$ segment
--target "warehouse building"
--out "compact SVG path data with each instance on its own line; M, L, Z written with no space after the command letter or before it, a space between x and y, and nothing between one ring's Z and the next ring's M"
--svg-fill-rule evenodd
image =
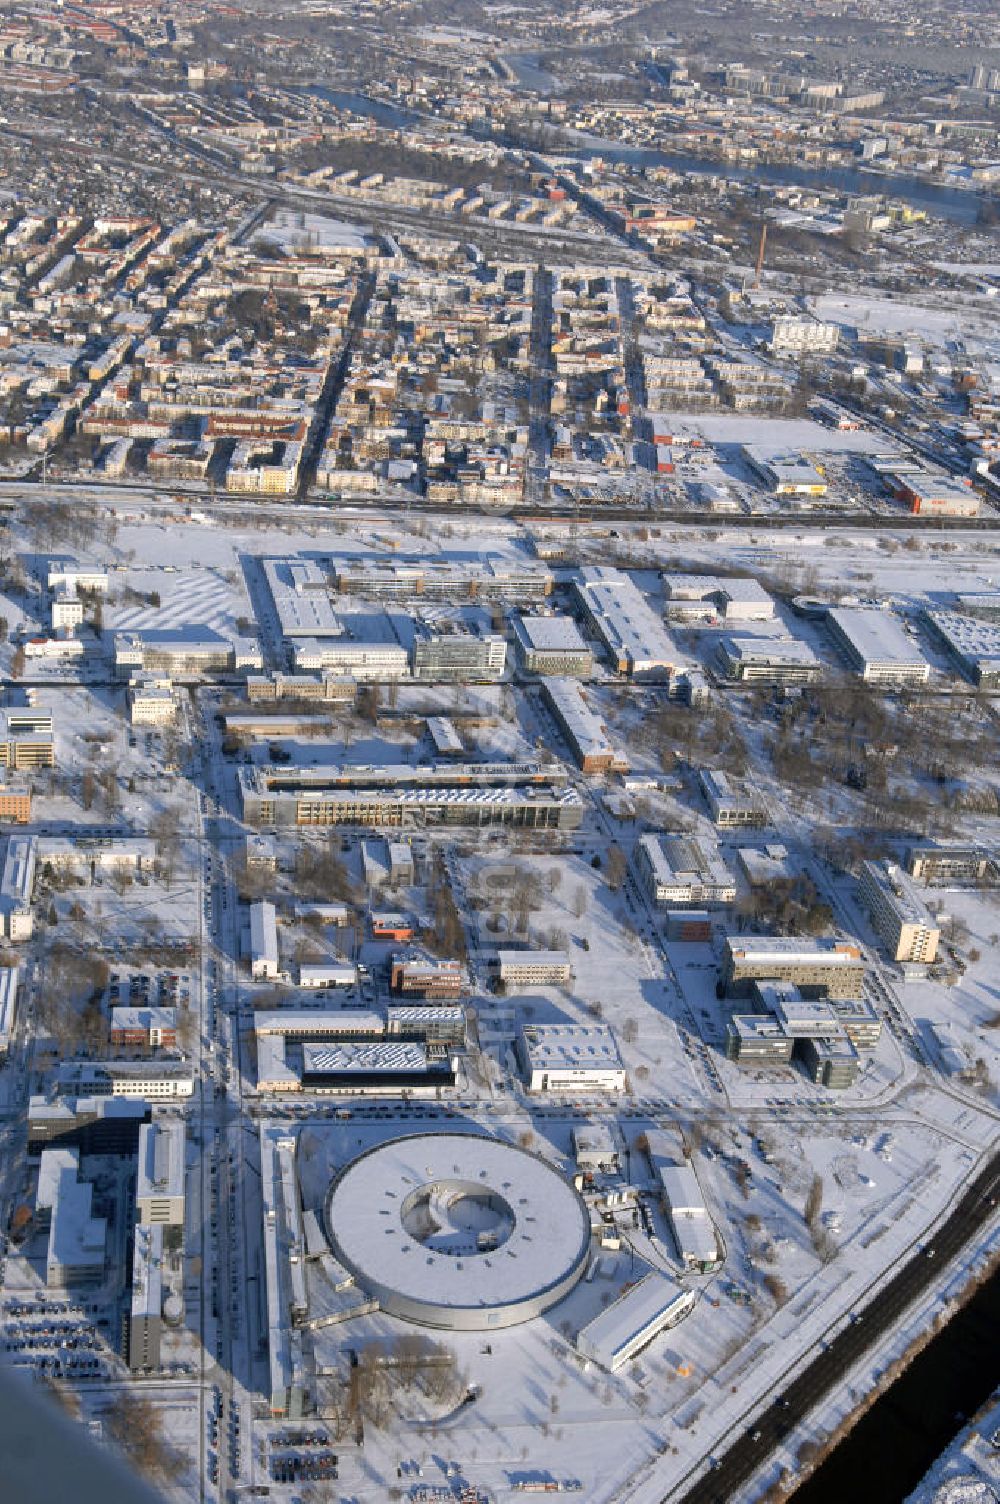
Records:
M873 925L892 959L898 962L929 964L935 960L940 939L940 930L907 874L893 863L866 861L862 863L859 885L859 896L871 915Z
M908 469L885 473L884 478L895 498L903 503L913 515L960 517L973 517L978 515L980 508L980 497L970 484L945 473L922 468Z
M701 907L723 905L733 902L736 896L735 880L716 849L710 849L694 836L647 833L640 838L635 849L635 862L640 878L651 903L659 907L687 904Z
M826 620L830 634L836 644L844 653L850 665L866 682L889 687L925 684L930 678L930 665L904 631L896 618L887 611L871 608L833 608L826 613Z
M588 678L593 674L594 664L592 651L581 635L575 621L567 616L555 614L551 615L522 615L514 619L513 627L523 669L532 674Z
M345 631L344 625L333 609L330 599L330 583L321 568L313 560L281 559L264 559L259 562L269 589L282 636L287 639L305 638L316 639L342 637Z
M344 987L352 987L357 983L358 973L356 965L343 960L332 964L317 964L301 963L299 967L299 987L309 990L329 990Z
M649 1143L649 1151L659 1180L661 1197L681 1263L690 1268L708 1272L718 1266L720 1259L718 1239L712 1220L708 1212L696 1173L689 1163L677 1161L666 1156L661 1147L661 1136L655 1133Z
M669 682L681 667L681 656L674 641L639 589L625 573L613 568L594 566L582 569L573 586L576 599L586 618L606 649L617 673L626 677Z
M662 1332L676 1325L695 1307L695 1295L659 1272L650 1272L580 1331L575 1346L581 1355L609 1372L616 1372L645 1348Z
M934 635L945 648L965 676L980 689L994 691L1000 689L1000 627L997 623L966 616L956 612L927 610L923 614Z
M580 684L574 679L565 677L546 677L541 682L542 695L553 717L567 741L578 766L583 772L628 772L629 765L627 757L612 744L603 720L591 707Z
M775 617L774 600L757 580L751 578L669 574L664 576L664 586L667 599L667 614L672 620L702 617L720 617L724 622L769 621Z
M765 448L753 445L744 445L742 451L747 463L773 494L818 498L826 496L828 486L824 476L813 463L797 453L773 454Z
M251 976L256 980L277 978L279 971L279 956L276 913L275 905L264 900L250 904L250 926L249 947Z
M716 657L720 668L727 677L737 682L761 684L773 687L785 687L815 683L822 677L823 667L808 643L792 638L763 638L743 636L730 636L722 639L716 650Z
M535 1093L555 1092L572 1093L599 1092L624 1092L627 1084L626 1074L612 1031L603 1025L552 1024L526 1026L517 1040L517 1050L528 1091Z

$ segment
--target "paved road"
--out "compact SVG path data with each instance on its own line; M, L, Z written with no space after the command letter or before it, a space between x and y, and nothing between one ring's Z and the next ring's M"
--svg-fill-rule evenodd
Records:
M685 1491L665 1495L673 1504L730 1504L740 1489L762 1465L768 1455L843 1378L867 1351L875 1347L919 1296L941 1277L942 1268L961 1253L995 1214L1000 1194L1000 1153L979 1172L946 1221L923 1249L917 1252L862 1310L817 1356L735 1443L717 1458L717 1466Z

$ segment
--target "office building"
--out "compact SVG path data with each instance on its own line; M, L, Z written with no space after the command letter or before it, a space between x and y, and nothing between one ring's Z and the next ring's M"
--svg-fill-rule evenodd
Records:
M461 549L452 557L423 558L343 557L332 561L336 587L340 594L358 594L370 599L387 600L418 597L428 600L497 600L505 604L531 604L544 600L553 590L552 572L536 561L510 558L487 552L471 556Z
M930 675L930 665L893 615L883 610L868 608L834 608L827 612L826 619L831 637L844 653L850 665L866 682L889 687L901 687L926 683Z
M553 985L562 986L570 984L573 977L572 965L567 953L560 951L526 950L501 949L495 954L499 981L507 988L516 987Z
M559 1093L622 1092L626 1089L627 1078L612 1031L605 1025L552 1024L525 1026L517 1041L517 1049L527 1090L533 1093L555 1092Z
M593 653L571 617L554 614L550 615L522 615L515 618L513 626L515 637L524 671L534 674L590 678L594 669Z
M27 1121L29 1154L49 1146L74 1147L83 1155L107 1155L132 1158L137 1152L139 1131L143 1123L150 1120L151 1108L146 1100L108 1096L57 1096L51 1099L34 1094L29 1100Z
M20 966L0 967L0 1061L5 1060L9 1052L17 1017L17 1004L20 973Z
M743 936L726 936L722 973L726 993L731 996L745 996L751 993L753 981L784 980L792 983L807 997L823 997L842 999L860 999L863 995L865 965L860 947L855 943L832 939L811 940L797 937Z
M940 930L916 890L909 876L893 863L866 861L862 863L859 885L859 896L870 913L873 925L892 959L896 961L929 964L936 958L940 936Z
M128 696L131 723L135 725L156 726L171 724L176 717L177 705L173 692L172 683L169 678L154 675L138 674L132 677L129 683Z
M767 811L758 795L745 781L734 778L720 771L704 769L699 771L699 784L713 823L720 828L757 828L771 824Z
M10 835L7 840L2 869L0 869L0 920L4 934L14 942L30 939L33 929L33 918L31 905L36 869L36 837L27 835Z
M107 1224L105 1218L93 1216L93 1185L79 1179L79 1151L71 1149L43 1150L39 1179L48 1189L44 1193L49 1201L49 1232L46 1262L46 1284L51 1289L63 1289L100 1283L104 1280ZM59 1156L53 1173L46 1161L48 1155Z
M391 959L390 986L394 992L429 998L444 998L461 996L467 989L468 983L465 969L460 961L435 958L418 951L395 952Z
M111 1009L110 1030L110 1042L116 1046L131 1046L143 1048L175 1048L177 1043L176 1010L171 1007L117 1006Z
M194 1074L191 1066L186 1062L160 1059L151 1061L133 1061L111 1060L63 1063L58 1069L59 1089L68 1094L79 1096L118 1096L162 1100L190 1098L194 1091Z
M719 667L727 677L737 682L758 684L780 688L815 683L822 677L823 666L807 643L793 638L763 638L733 635L722 639L716 651Z
M131 1289L128 1322L128 1363L132 1373L151 1372L159 1370L161 1359L161 1335L163 1296L163 1228L159 1225L147 1225L141 1222L135 1226L133 1235Z
M32 798L31 790L25 785L0 783L0 820L16 824L27 824L31 821Z
M948 845L929 843L910 847L906 855L906 870L915 879L929 885L940 883L994 883L997 878L997 860L980 848L968 845Z
M635 864L650 902L659 907L687 904L701 907L723 905L733 902L736 896L735 879L722 860L717 847L709 848L695 836L648 834L641 836L635 848Z
M308 1091L354 1094L397 1094L401 1091L415 1092L421 1095L433 1094L455 1083L455 1063L448 1055L431 1055L425 1044L398 1039L369 1043L304 1043L302 1047L302 1086Z
M244 821L262 827L352 825L373 828L423 829L451 826L573 830L580 826L584 807L580 794L568 784L563 770L530 764L455 764L450 762L426 766L388 765L381 767L240 767L238 781Z
M771 1069L787 1065L791 1060L795 1041L786 1034L778 1020L772 1015L760 1013L733 1014L726 1024L725 1051L727 1058L747 1068Z
M410 674L410 652L399 643L378 640L362 641L342 637L338 638L295 638L292 643L292 656L296 672L318 670L327 675L350 678L356 682L390 681L408 678Z
M441 626L435 629L419 621L415 627L411 661L413 678L418 680L442 682L487 682L501 678L506 668L506 644L502 636L491 633L478 634L465 631L445 631Z
M553 717L567 741L578 767L585 772L629 771L628 758L612 744L602 718L592 709L581 686L575 679L566 677L546 677L541 682L542 695Z
M0 707L0 767L9 770L20 770L55 766L55 747L51 713L44 711L35 711L29 707Z
M185 1200L185 1127L183 1121L154 1115L152 1121L140 1127L138 1147L138 1169L136 1189L136 1216L140 1223L183 1228Z

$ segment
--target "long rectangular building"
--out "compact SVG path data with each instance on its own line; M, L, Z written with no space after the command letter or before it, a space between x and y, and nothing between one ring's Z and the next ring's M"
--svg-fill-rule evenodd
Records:
M830 609L826 617L828 628L835 643L842 649L850 664L866 682L891 687L927 683L931 666L891 613L873 608L841 608Z
M612 743L603 720L591 707L581 686L575 679L567 677L545 677L541 684L542 693L548 707L569 745L575 760L583 772L629 771L628 758Z
M1000 688L1000 625L950 611L926 611L924 615L935 636L943 645L964 674L979 688L994 691Z
M295 1140L261 1123L260 1135L266 1318L268 1345L270 1412L274 1417L301 1418L307 1405L307 1380L301 1328L307 1313L305 1286L305 1240L295 1166Z
M660 1332L673 1326L693 1309L696 1296L659 1272L651 1272L603 1311L579 1332L575 1343L580 1354L610 1372L615 1372L651 1342Z
M725 943L723 978L726 990L730 995L747 995L756 980L782 980L794 983L805 996L821 996L844 999L860 999L863 994L865 963L860 947L855 943L831 939L812 940L794 937L752 936L727 936Z
M628 575L618 569L594 566L582 569L573 584L575 596L590 625L601 640L617 672L625 677L669 681L681 667L682 656L660 618Z
M461 550L452 557L420 558L391 558L364 556L341 557L332 561L337 590L345 594L358 594L375 600L420 597L427 599L481 599L531 603L542 600L553 592L552 572L543 565L527 559L513 559L487 552L471 557Z
M940 936L940 930L908 875L891 863L866 861L862 864L858 893L870 913L875 928L894 961L929 964L936 958Z
M247 824L264 827L356 825L372 828L432 828L436 826L511 827L533 829L577 829L582 821L583 803L580 794L567 784L560 770L515 765L444 765L423 768L386 766L382 769L241 767L238 774L243 817Z
M651 902L658 906L677 905L707 906L732 903L736 896L736 881L716 849L710 850L694 836L648 834L641 836L635 850L636 865Z

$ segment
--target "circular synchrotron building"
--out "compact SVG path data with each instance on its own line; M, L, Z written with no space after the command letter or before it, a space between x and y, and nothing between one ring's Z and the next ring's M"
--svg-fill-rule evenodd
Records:
M581 1197L557 1170L536 1155L494 1139L473 1134L441 1132L408 1136L371 1148L343 1169L333 1180L325 1204L327 1234L334 1254L385 1312L425 1326L455 1330L482 1330L513 1326L540 1315L570 1292L586 1269L591 1241L590 1215Z

